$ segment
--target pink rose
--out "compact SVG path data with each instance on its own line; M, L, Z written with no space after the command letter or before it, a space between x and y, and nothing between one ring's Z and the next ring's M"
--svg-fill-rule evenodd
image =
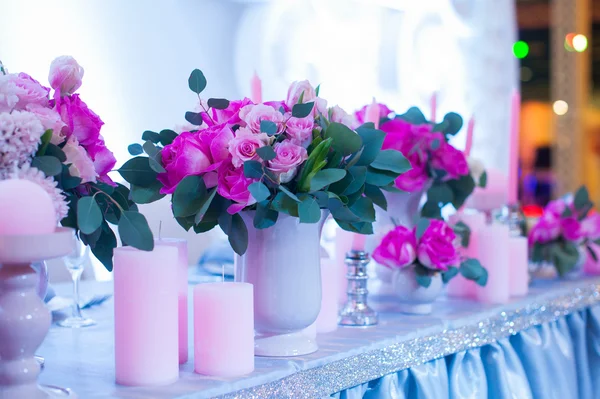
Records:
M580 222L574 217L566 217L568 218L563 218L560 222L561 227L564 238L568 241L574 241L579 242L585 237L585 233Z
M291 109L294 105L298 104L301 95L303 99L302 103L307 103L312 101L316 101L317 97L315 90L308 80L302 81L296 81L291 84L288 90L286 104Z
M96 183L96 172L93 160L90 157L87 152L78 142L76 138L72 136L68 140L63 149L66 156L66 160L65 164L70 164L69 171L72 176L80 177L83 183L91 182Z
M57 145L63 143L66 136L62 131L63 127L67 127L61 119L59 114L53 109L42 106L38 104L33 103L26 106L26 110L34 114L41 123L45 130L52 129L52 134L51 143Z
M289 138L293 142L298 145L307 146L312 140L312 133L314 126L314 118L311 116L303 118L299 118L291 117L287 120L286 125L286 133Z
M275 144L274 149L277 157L268 162L268 169L274 172L278 176L280 183L286 183L292 180L296 174L298 167L308 158L307 151L305 148L295 144L291 141L287 140L280 143Z
M49 95L50 89L45 87L26 73L14 74L0 75L0 112L9 112L13 110L25 110L28 104L37 104L46 108L49 103Z
M386 106L385 104L379 103L378 102L379 114L379 119L384 118L389 116L393 111ZM360 110L355 112L355 117L360 124L364 124L365 122L366 111L369 105L365 105L365 106L360 109Z
M114 155L106 146L104 141L101 137L96 144L95 142L93 153L88 151L93 161L97 176L102 180L112 185L112 181L107 175L114 167L116 163L116 159Z
M223 110L216 109L212 108L212 119L218 124L224 123L230 126L237 124L241 124L240 113L241 108L254 103L248 98L244 98L243 100L232 101L229 103L229 107Z
M100 130L104 123L99 116L89 109L86 103L81 100L78 94L73 94L75 95L55 98L54 106L63 121L66 125L65 129L67 137L75 136L80 144L84 146L93 145L100 138Z
M347 112L337 105L330 109L330 115L331 113L330 121L339 123L343 124L352 129L358 127L358 123L356 119L351 115L347 113Z
M452 179L457 179L461 176L468 175L469 171L467 160L463 152L455 148L451 145L444 141L442 141L438 150L433 151L433 156L431 162L433 168L447 172L447 178Z
M187 176L194 175L200 175L215 170L220 167L221 163L230 156L227 149L228 143L234 138L233 133L227 125L215 125L196 133L183 132L170 144L164 147L161 153L163 166L167 172L158 175L158 179L163 185L161 193L168 194L173 193L178 183Z
M445 271L451 266L457 266L459 262L459 255L454 244L456 236L452 228L444 222L440 220L431 220L429 225L418 242L417 252L419 261L422 265L430 269Z
M528 240L531 245L535 243L546 243L554 240L559 237L561 232L561 228L560 219L550 213L545 212L540 218L536 225L533 227L529 233Z
M417 245L414 231L402 226L398 226L385 235L380 243L373 252L373 259L380 264L390 268L403 268L413 263L416 259L416 251Z
M544 210L544 212L547 212L553 215L558 218L562 217L563 214L567 207L565 200L561 198L562 199L558 199L550 201L547 205Z
M50 86L56 91L55 96L67 96L72 94L81 86L84 73L84 69L80 66L74 58L70 56L59 56L50 64L49 78Z
M276 124L277 128L276 134L283 132L284 126L284 115L279 111L270 106L263 104L251 104L244 107L240 110L240 118L253 133L261 133L260 125L262 120L270 121Z
M287 104L283 101L267 101L262 104L267 105L271 107L276 110L281 112L280 109L283 108L284 113L292 111L291 110L291 108L287 106Z
M596 213L587 217L581 222L583 231L586 237L590 240L596 240L600 239L600 214Z
M255 181L244 176L243 168L237 168L231 163L224 161L218 171L217 193L223 197L234 201L234 204L230 205L226 211L230 214L234 214L240 212L243 208L256 202L250 193L247 187Z
M395 181L395 186L402 191L411 192L417 192L425 189L427 184L430 179L427 168L427 164L423 161L421 155L414 153L407 157L411 165L411 169L408 171L398 176Z
M250 160L258 160L260 159L256 151L257 149L270 144L271 140L267 134L261 133L256 134L252 132L247 128L242 127L237 130L234 138L229 143L229 152L232 157L232 162L235 167L242 167L244 162Z

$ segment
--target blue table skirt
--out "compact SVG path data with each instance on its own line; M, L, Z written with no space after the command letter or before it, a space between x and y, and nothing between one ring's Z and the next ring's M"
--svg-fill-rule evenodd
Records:
M561 399L574 398L585 399L600 398L600 306L595 306L571 314L551 322L534 327L480 348L471 349L388 375L330 396L341 399L376 399L386 398L401 399L486 398L501 399L554 398Z

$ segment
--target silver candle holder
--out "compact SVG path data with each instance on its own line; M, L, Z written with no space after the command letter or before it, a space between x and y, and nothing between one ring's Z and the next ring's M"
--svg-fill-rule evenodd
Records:
M368 278L367 269L370 259L369 253L362 251L358 251L352 250L346 254L347 275L346 276L348 281L347 292L348 297L347 302L340 312L338 322L342 326L358 326L363 327L376 325L378 322L378 316L376 312L368 306L367 301L368 292L367 285Z
M508 225L511 236L525 236L526 231L526 227L525 218L519 203L510 204L503 207L499 216L500 221L505 224Z

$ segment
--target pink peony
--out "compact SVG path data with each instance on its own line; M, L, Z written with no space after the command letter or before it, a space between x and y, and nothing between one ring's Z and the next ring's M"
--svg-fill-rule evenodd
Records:
M454 244L456 236L452 228L448 226L445 222L438 220L431 220L429 225L418 242L417 252L419 261L422 265L430 269L445 271L451 266L457 266L459 262L459 255Z
M57 145L65 141L65 134L61 131L66 126L60 117L60 115L53 109L42 106L41 105L32 103L27 105L26 110L34 114L41 123L45 131L46 130L52 129L52 134L51 143Z
M80 177L82 179L82 183L96 182L96 172L94 162L90 157L85 149L80 145L75 137L71 136L63 148L63 150L67 158L65 164L70 164L69 171L72 176Z
M465 156L463 152L458 150L451 145L444 141L441 141L439 149L433 151L433 156L431 162L433 168L439 170L447 171L447 178L454 179L458 179L460 176L469 175L469 167Z
M94 145L94 152L90 154L94 162L96 173L99 179L107 183L112 185L112 181L107 175L114 167L116 163L116 159L114 155L106 146L102 138Z
M314 120L312 116L309 116L304 118L299 118L291 117L287 120L286 125L286 133L290 140L296 144L304 146L308 146L312 140L312 133L314 126Z
M229 157L227 147L228 143L233 139L233 133L229 127L225 125L215 125L196 133L184 132L179 135L170 145L165 146L161 152L163 165L167 172L158 175L158 180L165 186L161 189L161 193L168 194L173 193L178 183L187 176L194 175L198 175L215 170L220 167L221 163Z
M74 58L70 56L59 56L50 64L49 79L51 87L56 91L55 96L67 96L72 94L81 86L84 73L84 69L80 66Z
M584 237L585 233L580 222L574 217L568 217L560 220L560 223L562 230L563 237L568 241L573 241L577 242L581 241Z
M251 132L248 128L239 128L236 132L235 136L229 143L229 152L232 157L232 162L235 167L242 167L244 162L250 160L258 160L260 159L256 151L257 149L270 144L271 140L267 134L261 133L256 134Z
M291 141L287 140L280 143L275 144L274 149L277 157L268 162L268 169L274 172L278 177L280 183L286 183L292 180L296 174L298 167L308 158L307 151L305 148L295 144Z
M84 146L89 146L96 143L100 136L100 130L104 123L97 114L88 108L86 103L81 100L78 94L73 94L75 95L56 98L54 103L55 108L59 113L63 121L66 125L65 129L67 137L75 136L80 144Z
M584 219L581 223L582 230L586 237L590 240L596 240L600 239L600 214L596 213L589 216Z
M349 114L343 109L337 105L330 109L331 116L330 119L331 122L335 122L343 124L352 129L356 128L359 125L357 121L353 116Z
M358 111L356 111L354 115L359 124L364 124L365 122L366 111L369 105L366 105ZM385 104L379 103L378 102L379 114L379 119L384 118L389 116L393 111L386 106Z
M46 108L49 103L49 95L50 89L45 87L26 73L14 74L0 75L0 112L9 112L13 110L25 110L28 104L37 104Z
M373 253L373 259L380 264L390 268L403 268L413 263L416 259L416 251L417 245L414 231L402 226L398 226L386 234L379 245L375 249Z
M216 109L212 108L212 119L218 124L224 123L230 126L237 124L241 124L242 122L240 118L240 110L244 107L248 105L253 104L249 98L244 98L243 100L231 101L228 108L223 110Z
M545 212L540 218L536 225L533 227L529 233L528 239L530 244L531 245L535 243L546 243L552 241L556 239L560 236L561 230L561 226L560 219L551 213Z
M218 176L217 193L223 197L232 200L235 204L230 205L226 211L230 214L234 214L240 212L243 208L256 202L250 193L247 187L255 181L244 176L243 168L238 168L229 162L223 162L218 171Z
M544 210L544 212L547 212L553 215L557 218L563 217L562 216L567 207L565 200L561 198L562 199L558 199L550 201L547 205Z
M240 118L253 133L260 133L261 131L260 125L262 120L274 122L277 127L276 133L280 133L283 132L284 126L284 117L282 113L269 105L261 104L254 105L254 103L243 107L240 111Z

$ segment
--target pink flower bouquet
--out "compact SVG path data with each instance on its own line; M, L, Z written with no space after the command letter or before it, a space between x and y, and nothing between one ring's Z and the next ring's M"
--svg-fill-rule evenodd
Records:
M103 122L75 92L81 86L84 70L72 57L62 56L54 60L50 66L49 81L54 93L50 97L51 89L43 86L26 73L10 74L0 65L0 179L20 178L36 182L46 190L54 201L57 223L76 229L81 240L91 247L92 251L108 270L112 270L112 252L116 244L116 238L108 223L117 224L123 242L141 249L151 250L153 246L152 235L144 217L138 213L135 204L128 199L129 191L125 186L114 183L108 175L117 161L107 147L100 132Z
M207 83L202 71L194 69L188 80L189 87L199 98L199 112L187 112L184 117L194 127L178 134L168 128L159 132L146 131L142 136L145 145L133 144L129 147L131 155L148 154L130 159L119 171L132 186L132 199L138 203L150 203L171 193L173 214L183 228L201 233L219 225L227 235L235 253L244 254L247 247L247 229L239 212L255 210L254 228L263 229L274 226L280 212L299 218L300 223L318 223L322 209L328 209L341 227L352 232L370 235L375 217L374 204L386 206L381 189L390 189L395 179L411 165L400 152L380 150L386 133L367 126L356 127L355 119L339 107L328 108L327 103L307 81L292 83L285 100L255 104L247 98L235 101L213 98L203 101L200 96Z
M546 207L541 217L528 234L528 238L531 250L531 258L534 263L549 262L555 266L560 276L572 270L580 259L580 248L586 247L591 257L597 262L596 254L591 247L592 244L600 245L600 215L596 213L589 215L594 205L589 199L587 188L583 186L572 196L567 196L550 202Z
M460 208L467 198L473 191L476 185L485 186L487 177L484 172L479 174L477 183L470 172L467 160L463 152L456 149L447 140L459 132L463 124L462 118L457 113L448 113L440 123L429 122L418 108L412 107L405 114L389 117L394 112L383 104L379 104L380 129L386 133L382 149L387 150L393 150L402 153L410 162L412 169L398 177L395 181L395 187L400 190L408 192L417 192L427 189L427 201L422 210L422 216L441 219L441 208L447 204L452 204L456 209ZM364 121L367 105L360 110L356 112L355 116L358 121Z
M400 269L408 267L414 268L416 278L419 285L427 288L431 283L431 277L437 273L441 273L443 282L446 283L459 273L483 286L487 283L487 272L476 259L461 259L457 247L457 237L451 227L441 220L421 218L414 229L409 229L403 226L397 226L385 235L380 243L373 252L373 259L380 264L392 269Z

